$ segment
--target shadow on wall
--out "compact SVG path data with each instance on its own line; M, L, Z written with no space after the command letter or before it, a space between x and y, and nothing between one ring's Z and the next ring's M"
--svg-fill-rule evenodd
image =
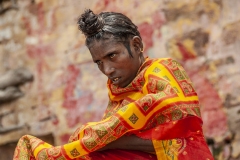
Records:
M18 9L17 4L17 0L0 0L0 14L3 14L7 11L11 9Z
M8 72L0 76L0 105L4 103L7 103L17 99L18 98L22 97L24 95L19 88L19 86L27 82L32 81L33 81L33 76L31 73L31 72L24 68L19 68L17 69L8 71Z
M33 76L30 71L24 68L20 68L12 70L11 70L5 73L0 76L0 106L6 103L12 102L13 101L23 96L24 94L20 89L19 87L25 83L31 81L33 81ZM16 146L17 142L13 142L0 146L0 160L9 160L13 159L13 155L14 149ZM18 126L15 127L5 128L2 125L2 119L5 115L3 114L1 115L0 116L0 134L5 134L10 131L18 129ZM53 137L52 135L48 135L43 137L44 138L49 142L53 142Z

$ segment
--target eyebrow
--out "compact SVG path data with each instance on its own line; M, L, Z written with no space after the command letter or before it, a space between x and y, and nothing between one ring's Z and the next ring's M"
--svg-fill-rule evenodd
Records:
M103 58L105 58L109 56L110 55L115 53L116 55L117 51L115 50L113 51L111 51L107 53L107 54L102 57ZM94 60L94 63L96 63L100 60Z

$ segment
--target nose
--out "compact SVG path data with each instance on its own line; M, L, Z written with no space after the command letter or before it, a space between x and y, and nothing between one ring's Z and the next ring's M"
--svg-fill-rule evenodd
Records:
M110 65L106 63L103 65L103 67L102 72L107 76L109 77L114 71L114 68Z

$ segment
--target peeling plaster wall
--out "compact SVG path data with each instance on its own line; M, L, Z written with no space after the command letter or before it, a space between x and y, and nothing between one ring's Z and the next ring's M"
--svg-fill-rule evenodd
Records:
M27 67L34 75L34 81L21 87L25 94L22 98L10 103L0 105L0 141L2 145L16 141L24 134L30 134L38 136L53 134L55 145L66 143L70 134L80 125L87 122L100 120L107 104L106 79L92 62L88 49L84 46L84 37L78 29L76 23L78 17L86 8L90 8L97 13L104 11L115 11L125 13L138 26L144 40L145 54L151 57L172 57L182 63L191 78L198 93L202 106L201 110L204 123L204 131L216 159L226 158L237 159L240 154L240 71L240 58L239 54L240 46L240 17L239 13L240 7L240 0L138 0L60 0L18 0L16 9L11 9L0 15L0 75L14 68Z

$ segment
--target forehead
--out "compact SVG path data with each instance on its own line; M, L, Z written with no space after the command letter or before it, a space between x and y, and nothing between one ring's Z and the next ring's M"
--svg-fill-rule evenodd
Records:
M91 54L93 58L94 59L98 59L103 57L109 54L120 50L125 48L122 42L119 42L113 39L106 39L104 40L95 40L89 45L89 49Z
M119 43L121 43L121 41L119 39L115 38L111 35L110 36L106 38L107 37L103 37L100 39L94 39L88 46L89 49L93 49L97 47L108 46L115 45Z

